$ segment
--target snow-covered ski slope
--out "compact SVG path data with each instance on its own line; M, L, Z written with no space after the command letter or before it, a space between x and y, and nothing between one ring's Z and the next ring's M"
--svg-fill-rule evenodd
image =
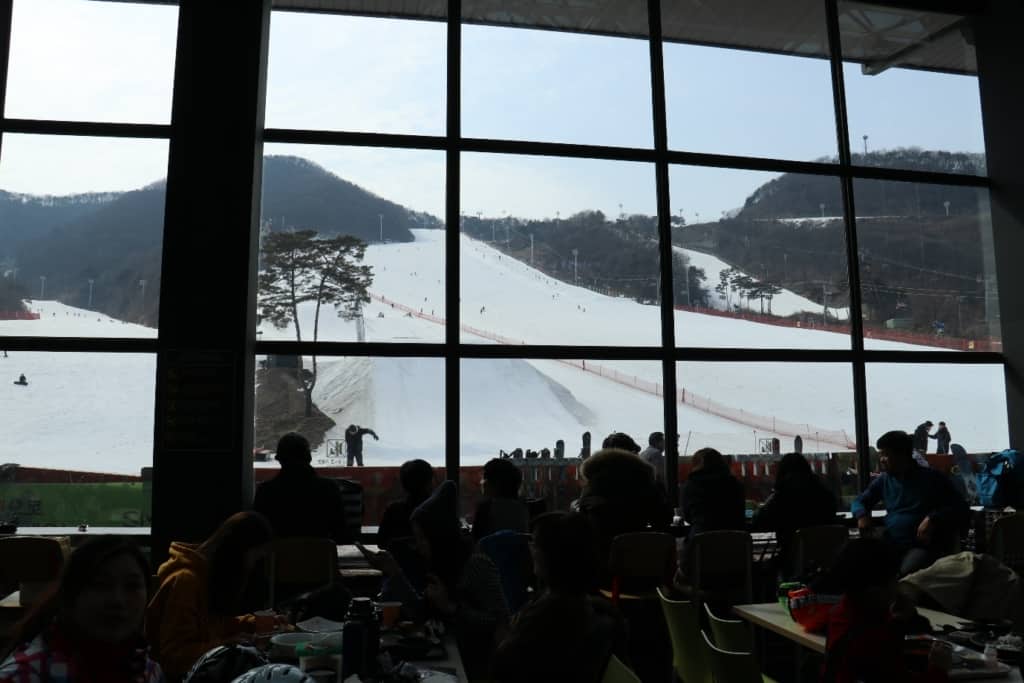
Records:
M710 305L721 310L729 310L729 304L726 297L715 291L714 287L719 281L719 273L730 268L729 264L714 256L700 251L674 246L674 251L686 255L691 266L703 269L706 277L705 285L710 291ZM772 298L771 307L773 315L786 316L802 312L822 313L822 304L808 299L789 290L784 290ZM830 306L828 310L829 316L845 321L850 313L848 307L834 308ZM752 312L760 312L760 302L752 301L750 305ZM733 306L737 303L733 294Z
M151 463L155 361L146 355L12 352L0 365L0 409L4 427L0 460L34 466L132 473ZM462 360L460 403L460 451L465 463L481 463L501 449L550 447L563 438L569 455L578 452L581 432L592 431L596 446L609 431L626 431L642 442L648 432L662 428L662 398L593 373L601 366L643 385L661 382L661 368L658 362L614 361L588 362L586 371L555 360ZM558 282L482 243L462 237L462 322L489 335L487 339L462 330L466 342L493 343L495 335L533 343L658 344L658 309ZM382 440L365 439L365 462L395 464L412 457L444 462L444 361L426 358L322 358L315 402L339 424L327 438L339 438L347 423L374 427ZM1006 447L1005 393L1000 367L928 365L868 367L869 415L872 440L888 429L910 429L926 419L947 421L955 440L974 452ZM853 431L851 368L840 364L682 363L677 367L678 386L737 410L808 425L803 435L806 450L837 450L836 444L816 440L815 429ZM366 256L375 273L374 294L414 309L414 316L376 300L365 309L366 337L371 340L440 342L444 337L444 253L442 231L421 231L414 243L370 245ZM787 328L692 313L678 313L675 330L687 344L748 347L845 348L849 340L834 333ZM0 321L1 334L23 336L153 336L155 331L52 302L29 302L42 316L37 321ZM769 429L757 429L685 404L679 406L680 444L687 453L706 445L731 453L755 453L761 440L776 435ZM356 323L339 320L327 308L321 321L321 340L356 340ZM294 332L263 327L264 339L291 339ZM891 342L873 342L874 348L916 348ZM29 378L28 388L11 384L21 372ZM311 329L311 310L302 309L304 329ZM786 449L793 439L781 434Z

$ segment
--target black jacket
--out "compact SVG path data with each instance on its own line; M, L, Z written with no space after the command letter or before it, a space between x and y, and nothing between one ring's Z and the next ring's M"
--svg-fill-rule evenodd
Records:
M682 491L682 517L690 526L690 536L709 531L745 529L745 496L742 484L730 473L727 467L711 469L703 468L691 472Z
M327 537L340 544L349 542L349 534L346 527L344 503L341 491L335 482L318 476L311 466L294 471L282 471L273 479L261 484L256 491L253 509L266 516L269 520L277 537Z
M814 474L801 473L789 476L776 482L774 490L756 514L753 521L753 529L760 531L775 531L784 568L789 571L793 535L799 529L815 526L835 524L837 504L834 496Z

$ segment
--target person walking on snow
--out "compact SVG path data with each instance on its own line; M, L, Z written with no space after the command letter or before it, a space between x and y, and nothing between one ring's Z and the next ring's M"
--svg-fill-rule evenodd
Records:
M363 446L362 441L363 436L367 434L371 435L375 440L379 440L378 436L372 429L364 428L354 424L350 424L345 433L345 437L347 457L347 466L353 466L353 460L359 467L363 467L362 450Z
M945 422L940 421L935 435L929 435L929 438L936 439L937 441L937 454L947 454L950 452L951 436Z

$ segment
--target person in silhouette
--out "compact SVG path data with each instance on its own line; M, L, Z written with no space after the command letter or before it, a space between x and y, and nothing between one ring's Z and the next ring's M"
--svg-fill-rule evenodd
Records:
M937 440L937 448L936 452L939 454L947 454L950 452L951 436L950 432L944 421L940 421L938 424L938 429L934 435L929 434L929 438Z
M14 384L23 386L27 386L28 384L26 377L24 374L20 374L20 375L18 380L14 382Z
M255 493L253 509L267 518L277 537L321 537L330 538L339 544L350 542L350 535L345 523L344 499L338 485L332 480L318 476L311 464L311 448L308 440L298 433L292 432L281 437L276 448L276 458L282 470L272 479L260 484Z
M346 444L347 458L347 466L352 467L354 461L359 467L363 467L362 450L363 446L362 439L364 435L369 434L376 440L380 440L378 436L372 429L364 428L354 424L350 424L346 430L344 436Z

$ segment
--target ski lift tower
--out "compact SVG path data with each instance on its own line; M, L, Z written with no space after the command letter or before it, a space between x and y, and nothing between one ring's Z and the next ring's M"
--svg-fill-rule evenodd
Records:
M363 310L361 304L357 309L355 318L357 337L357 342L362 343L366 342L365 325L365 319L363 314Z

